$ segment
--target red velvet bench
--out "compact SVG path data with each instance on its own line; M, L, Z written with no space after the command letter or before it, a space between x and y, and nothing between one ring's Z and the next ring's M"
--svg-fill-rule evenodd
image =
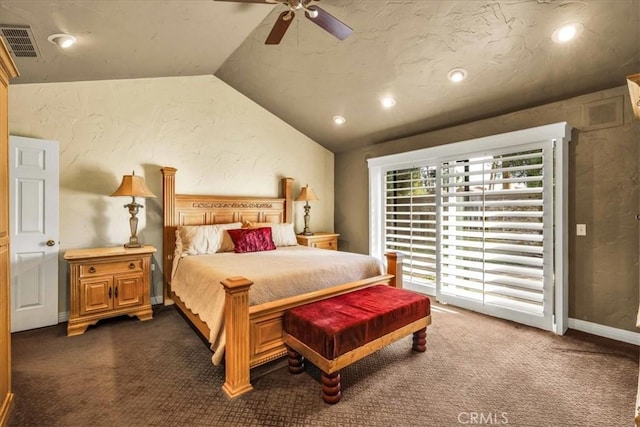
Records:
M413 351L426 352L426 327L431 324L430 309L430 301L427 297L413 292L384 285L376 285L290 309L285 312L283 319L283 340L288 350L289 372L296 374L304 372L304 357L321 370L322 390L322 398L326 403L335 404L341 399L341 387L339 370L392 343L413 332Z

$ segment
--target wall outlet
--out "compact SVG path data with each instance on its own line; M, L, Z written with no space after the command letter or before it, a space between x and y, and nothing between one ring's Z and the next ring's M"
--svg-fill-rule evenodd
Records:
M587 233L586 228L586 224L576 224L576 235L579 236L586 236Z

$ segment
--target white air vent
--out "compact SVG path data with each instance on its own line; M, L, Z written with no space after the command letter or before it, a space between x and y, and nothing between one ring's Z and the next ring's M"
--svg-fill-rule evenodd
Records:
M587 131L620 126L624 125L623 112L623 96L618 96L610 98L582 104L582 131Z
M39 51L30 27L26 26L16 26L0 25L0 34L5 40L11 54L17 58L36 58L40 57Z

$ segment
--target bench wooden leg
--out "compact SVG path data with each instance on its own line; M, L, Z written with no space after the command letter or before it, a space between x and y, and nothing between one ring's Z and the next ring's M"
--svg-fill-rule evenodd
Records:
M417 352L425 352L426 350L426 339L427 335L426 331L426 327L425 327L413 333L413 344L412 349Z
M304 359L302 355L291 348L287 346L288 362L289 364L288 368L290 373L295 374L299 374L305 371Z
M335 372L331 374L327 374L322 372L321 376L322 386L322 398L325 403L331 404L335 404L339 402L341 397L341 386L340 382L341 380L339 372Z

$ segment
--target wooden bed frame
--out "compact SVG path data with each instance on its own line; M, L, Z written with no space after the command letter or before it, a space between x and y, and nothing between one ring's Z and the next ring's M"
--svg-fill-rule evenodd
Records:
M326 289L249 307L249 291L253 282L243 277L230 277L221 282L225 290L225 329L226 337L225 360L225 382L222 388L227 395L233 398L252 390L250 382L250 369L286 355L287 351L282 340L282 316L286 309L348 292L378 283L384 283L398 287L402 287L402 254L388 253L387 260L387 274L349 283L341 284ZM175 193L175 177L177 169L165 166L161 170L163 177L163 206L164 214L163 239L164 304L174 304L208 340L211 331L197 314L192 313L172 291L170 282L175 243L175 231L178 225L199 225L247 221L256 222L289 223L293 221L293 178L281 179L282 198L213 196L209 195L184 195Z

